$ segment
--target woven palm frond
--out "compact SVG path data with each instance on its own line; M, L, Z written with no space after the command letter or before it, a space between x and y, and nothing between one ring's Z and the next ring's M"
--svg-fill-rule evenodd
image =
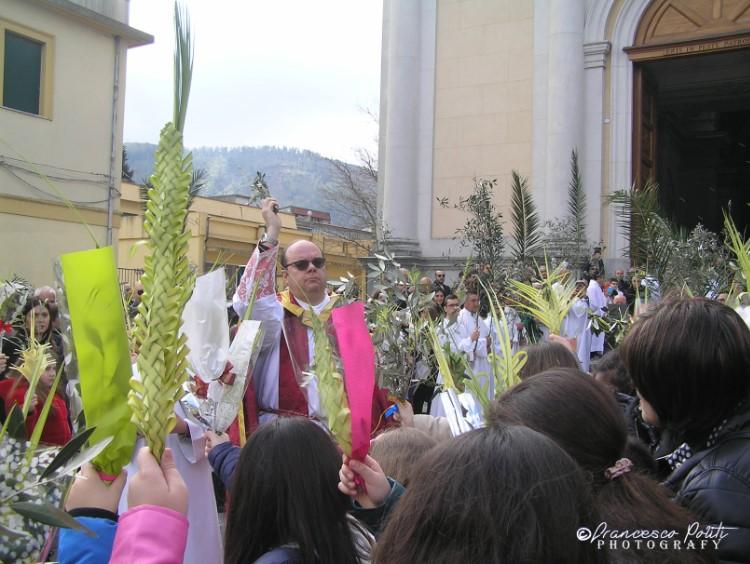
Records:
M351 415L343 376L334 356L332 344L329 338L324 322L317 316L313 315L313 337L315 354L312 369L317 382L322 408L327 420L328 426L334 438L345 454L350 455L352 450Z
M184 156L182 129L184 121L192 71L192 50L190 33L186 15L175 5L176 50L175 55L175 122L166 124L161 132L144 220L144 229L148 235L147 254L142 279L144 291L135 322L135 337L139 347L137 363L141 381L132 380L129 402L133 411L133 420L143 435L154 456L161 457L167 435L175 425L174 405L179 399L183 382L187 379L187 354L186 337L179 332L182 321L182 311L192 292L195 278L187 257L190 232L185 229L185 221L188 211L192 173L192 155Z

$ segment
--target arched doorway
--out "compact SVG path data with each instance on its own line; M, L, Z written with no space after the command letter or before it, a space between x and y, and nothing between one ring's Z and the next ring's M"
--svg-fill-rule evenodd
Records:
M699 222L717 232L722 224L722 209L732 204L733 215L742 227L750 225L750 209L746 204L750 199L750 0L655 0L645 10L638 25L633 46L625 50L633 64L633 140L632 174L636 186L642 186L650 179L659 183L662 204L665 211L679 226L690 228Z

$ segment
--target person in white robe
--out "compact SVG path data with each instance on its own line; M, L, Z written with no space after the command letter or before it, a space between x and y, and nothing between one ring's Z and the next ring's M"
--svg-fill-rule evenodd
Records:
M457 323L460 310L460 306L458 298L454 296L450 296L445 300L444 307L445 315L437 328L439 340L442 345L448 343L452 352L456 352L460 351L459 344L464 337L461 331L463 326Z
M603 316L607 306L607 301L600 284L604 281L603 276L600 275L597 279L592 279L589 283L587 291L587 295L590 309L592 310L594 315ZM597 335L592 333L591 338L591 345L589 351L591 353L603 353L604 347L605 334L602 332Z
M575 340L574 346L578 360L582 370L588 372L590 364L591 337L590 324L587 313L588 313L589 305L586 299L586 284L583 280L576 282L576 290L578 296L565 318L562 325L562 336L570 340Z
M437 326L437 334L441 345L443 346L447 343L452 352L460 352L459 344L465 337L462 332L463 326L457 323L460 306L458 298L453 295L449 295L444 302L444 308L445 316ZM438 417L445 417L446 415L442 401L432 401L430 409L430 415ZM443 383L443 377L440 372L436 380L439 385Z
M469 365L473 374L483 388L487 386L490 399L494 394L493 385L492 370L488 359L489 347L489 328L479 314L480 303L478 294L469 292L466 296L463 308L458 316L457 323L460 327L462 338L459 343L459 350L465 353Z

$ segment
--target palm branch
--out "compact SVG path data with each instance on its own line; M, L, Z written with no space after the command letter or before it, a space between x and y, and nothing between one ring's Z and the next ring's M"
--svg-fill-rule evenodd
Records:
M510 285L516 296L513 300L515 305L532 316L549 329L551 333L560 334L563 321L575 300L574 292L575 286L564 266L560 264L551 273L547 264L548 276L541 281L541 287L537 288L532 285L515 280L509 280Z
M313 338L315 350L312 371L317 381L322 409L325 415L328 427L337 443L345 454L351 455L352 447L351 412L349 405L344 379L333 353L333 348L327 332L325 324L317 315L312 315Z
M625 252L626 256L630 256L634 263L661 279L672 254L674 237L670 223L661 213L659 201L658 185L650 181L642 188L637 190L634 185L630 190L620 190L606 196L606 202L617 210L619 218L619 225L628 242Z
M499 397L504 391L520 382L520 373L527 360L527 355L526 351L513 352L508 323L504 310L496 293L493 289L486 286L480 281L488 297L495 334L500 346L500 355L489 354L495 382L494 391L495 398Z
M726 245L734 255L744 281L747 291L750 292L750 239L745 240L743 236L738 230L730 215L724 210L724 228L726 239Z
M187 258L189 234L185 228L190 196L189 192L192 173L192 156L183 154L183 130L192 73L192 41L186 13L175 3L175 98L174 121L165 125L161 132L156 156L155 171L151 179L153 187L148 190L147 208L144 217L144 229L148 235L147 252L142 280L144 291L135 322L135 338L139 344L138 369L141 376L141 381L132 380L129 401L133 411L133 421L138 427L155 457L160 460L167 435L175 425L174 405L181 394L181 386L187 378L187 353L186 336L180 333L182 311L192 292L195 279Z
M539 219L533 199L527 183L527 179L520 176L517 171L512 170L512 201L513 245L512 252L514 259L525 264L534 254L538 250L541 238L541 234L539 230Z
M22 409L23 420L27 417L31 403L42 375L50 364L54 362L51 345L48 343L41 343L36 340L34 326L33 314L32 313L31 329L27 345L21 353L20 362L15 368L28 382L28 389Z
M586 211L586 199L578 162L578 154L575 148L571 154L571 179L568 189L568 211L569 219L573 228L576 247L576 253L579 258L582 254L582 250L587 241L585 221Z
M440 371L443 377L443 386L447 389L457 389L454 376L445 350L440 342L434 323L430 322L427 327L428 335L430 344ZM460 375L459 380L464 376Z

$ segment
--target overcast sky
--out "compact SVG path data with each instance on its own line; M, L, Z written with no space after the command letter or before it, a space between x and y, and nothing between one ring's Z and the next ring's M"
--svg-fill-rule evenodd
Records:
M185 131L185 146L249 146L272 145L306 149L351 162L356 160L353 151L356 147L375 148L376 124L360 108L378 111L379 97L382 0L183 0L189 9L195 47L194 73ZM169 0L130 0L130 25L155 36L154 44L129 50L127 64L127 81L124 138L126 142L157 142L159 130L172 116L173 1Z

